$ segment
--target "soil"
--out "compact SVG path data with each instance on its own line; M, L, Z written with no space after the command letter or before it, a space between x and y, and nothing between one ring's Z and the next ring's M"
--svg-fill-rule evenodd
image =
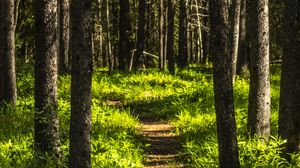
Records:
M181 148L180 144L180 138L175 132L175 127L166 121L156 121L152 119L147 119L143 118L140 127L141 132L143 136L143 141L147 155L144 168L180 168L185 166L180 163L180 157L179 152Z

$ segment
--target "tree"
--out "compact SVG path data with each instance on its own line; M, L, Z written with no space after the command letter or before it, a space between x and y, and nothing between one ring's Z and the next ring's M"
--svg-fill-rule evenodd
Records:
M228 4L226 0L210 0L210 5L209 9L210 13L210 28L212 33L211 36L211 48L210 52L213 56L213 70L214 82L215 104L217 123L217 127L219 150L219 163L221 168L224 167L224 168L231 167L231 168L240 167L239 162L237 141L236 130L236 125L234 112L233 91L232 78L231 74L230 61L230 57L228 45L229 28L228 17Z
M91 107L91 85L93 64L92 63L93 58L92 47L92 43L91 43L93 27L92 20L92 0L72 0L70 7L70 13L71 33L70 46L72 58L72 69L71 76L72 74L71 84L71 109L70 132L69 168L80 167L84 167L86 168L91 167Z
M114 59L112 51L111 39L110 26L110 17L109 2L108 0L104 0L102 5L103 5L104 12L105 12L104 27L106 34L106 40L105 38L106 42L107 52L107 57L108 61L109 69L111 72L114 68Z
M126 70L126 68L128 68L130 58L131 48L130 41L131 29L131 25L129 0L120 0L120 9L119 28L119 69L122 70Z
M187 39L188 41L187 34L188 25L187 20L187 1L185 0L180 0L179 3L180 12L179 19L179 35L178 54L178 66L181 68L183 68L187 66L188 64L188 58L187 54L188 50L188 44ZM191 49L192 51L192 48Z
M166 2L164 1L160 1L159 14L159 32L160 30L159 37L159 68L160 70L164 70L166 65L166 18Z
M231 52L231 66L232 70L231 75L232 73L233 83L235 80L236 73L237 61L239 45L239 37L240 29L239 31L240 25L240 14L241 0L233 0L232 5L233 14L232 25L233 23L232 27Z
M68 72L70 68L69 61L70 63L69 52L69 0L60 0L58 1L59 15L59 56L58 63L59 73L63 74L64 73Z
M35 13L35 31L36 29L35 38L35 119L34 117L35 127L34 142L35 150L39 153L44 153L52 154L58 156L59 150L59 136L58 129L59 125L57 115L58 106L57 101L57 55L58 51L57 26L57 0L37 0L34 5Z
M269 62L269 30L268 7L268 0L256 0L250 3L250 8L252 12L250 12L251 22L253 26L253 30L251 36L251 50L252 54L250 60L251 58L250 83L249 98L248 115L248 128L251 135L257 134L259 136L268 139L270 132L270 106L271 102L270 97L270 85Z
M143 60L144 41L145 35L145 28L144 30L145 24L145 14L146 4L145 0L139 0L139 8L138 25L137 42L135 60L135 66L134 64L135 69L140 69L142 68Z
M14 1L12 0L2 0L0 3L1 8L0 19L1 23L0 24L0 35L1 33L0 40L0 59L1 63L0 68L0 103L3 102L11 103L15 105L17 100L16 80L15 63L15 28Z
M203 53L201 62L202 64L206 64L209 58L208 59L209 53L209 33L210 33L208 28L209 26L209 16L204 16L203 19L202 23L204 27L205 28L201 29L202 31L202 41L199 42L202 43L202 47ZM209 0L201 0L201 4L203 7L201 11L203 14L204 15L208 15L208 9L207 9L209 5Z
M175 13L174 0L168 0L168 11L167 15L168 21L167 40L167 55L168 65L168 69L171 73L175 73L175 67L174 44L174 19Z
M300 36L299 29L300 24L299 23L300 16L299 15L300 11L299 10L298 0L285 1L285 14L286 18L285 22L284 27L286 38L282 60L282 72L281 76L280 99L279 124L279 128L278 132L281 137L285 139L288 139L286 152L289 153L300 151L300 129L299 120L300 116L299 113L300 105L299 107L300 93L300 81L298 77L300 74L300 53L299 48L300 44L299 39Z
M240 23L239 34L238 53L237 61L236 74L238 75L242 75L246 73L248 69L249 63L248 63L247 44L248 44L246 38L246 14L247 16L246 9L246 0L241 0L240 13Z

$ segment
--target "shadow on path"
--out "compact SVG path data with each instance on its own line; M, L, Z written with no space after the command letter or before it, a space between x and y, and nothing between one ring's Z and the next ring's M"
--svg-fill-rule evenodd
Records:
M145 162L145 168L179 168L184 167L184 164L180 163L180 157L179 152L181 148L180 138L175 132L175 127L170 124L166 121L160 121L156 119L149 116L145 117L140 116L141 123L140 128L141 133L143 136L143 142L145 147L145 151L147 155Z

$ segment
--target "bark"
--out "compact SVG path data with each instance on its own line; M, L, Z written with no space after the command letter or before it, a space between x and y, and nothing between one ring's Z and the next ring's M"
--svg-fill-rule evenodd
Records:
M1 36L0 37L0 59L1 63L0 68L0 74L1 78L0 87L0 103L3 102L10 103L14 105L16 104L17 98L16 82L15 61L15 35L14 6L14 1L12 0L2 0L0 4L1 8L1 11L0 16L1 14L0 32Z
M179 3L179 8L180 12L179 17L179 34L178 53L178 67L182 69L183 68L187 67L188 63L188 33L187 12L187 1L185 0L180 0ZM190 49L192 50L192 46Z
M286 21L285 19L284 29L286 36L286 38L282 60L282 66L280 98L279 124L279 130L278 132L281 137L288 140L287 145L287 149L285 152L289 153L298 152L300 149L300 127L299 120L300 116L299 111L300 107L299 103L300 97L300 82L299 78L300 74L300 50L299 52L300 43L299 38L300 40L299 26L300 12L299 1L297 0L285 1L286 8L285 9Z
M93 61L92 46L91 40L92 36L93 27L92 20L92 0L72 0L70 9L71 13L71 35L70 46L72 57L72 66L71 93L71 110L70 133L70 144L69 167L72 168L91 167L91 93Z
M142 69L143 63L143 54L144 48L145 32L145 28L144 30L145 24L145 14L146 4L145 0L139 0L139 9L138 24L137 41L135 60L135 66L134 64L135 69Z
M209 16L205 16L204 18L203 16L203 24L206 28L207 29L203 28L201 32L202 34L202 41L199 42L202 43L202 47L203 53L201 61L202 64L206 64L209 60L209 43L210 43L209 38L209 29L208 31L209 23ZM201 1L202 3L204 9L202 11L204 15L208 15L208 13L207 9L210 1L208 0L206 2L203 0Z
M217 122L217 127L219 150L219 163L221 168L236 168L240 167L239 161L237 140L236 131L236 126L234 110L233 93L232 78L231 74L230 61L230 56L228 44L229 42L228 36L229 36L228 9L227 1L214 0L210 0L210 28L212 33L211 36L211 48L210 52L214 57L213 66L214 84L215 102L215 106Z
M111 37L110 28L110 17L109 2L108 0L104 0L102 5L103 5L105 13L105 20L104 27L106 34L107 56L107 58L110 72L111 71L114 69L114 57L112 53Z
M68 72L69 70L69 0L59 0L59 24L59 59L58 63L59 63L58 67L59 69L59 73L63 74Z
M249 66L248 59L247 48L246 33L247 29L246 28L246 14L247 16L246 9L246 0L241 0L240 19L240 24L239 43L238 52L237 65L236 74L239 75L243 75L247 72L249 68L247 67Z
M166 23L165 16L166 14L165 1L160 1L160 7L159 11L160 21L160 34L159 40L160 38L159 45L159 66L160 70L164 70L165 69L166 51Z
M118 30L119 15L118 0L113 0L115 1L110 1L111 9L112 25L111 38L112 48L112 52L114 59L114 70L117 66L118 68L119 62L118 58L119 54L119 50L118 47L119 43L117 39L119 38L119 28Z
M59 135L58 131L59 123L57 116L58 107L57 96L57 59L58 47L57 30L58 26L57 15L57 0L41 0L35 2L35 26L36 30L35 39L35 120L35 129L34 142L35 150L39 153L47 153L54 154L58 157L59 149Z
M240 14L241 0L233 0L232 9L233 7L233 18L232 25L233 23L232 30L233 28L232 36L231 53L231 66L232 70L231 75L232 73L233 82L234 82L236 74L237 60L238 54L239 38L240 18Z
M120 0L120 7L119 34L119 69L124 71L124 70L128 69L129 63L130 63L131 51L130 39L131 31L131 22L130 15L129 0Z
M168 0L168 12L167 16L168 20L167 44L167 55L168 65L168 69L171 73L175 73L175 64L174 47L174 19L175 13L174 0Z
M269 62L269 30L268 7L268 0L256 0L252 2L250 8L253 12L251 15L252 23L254 27L253 34L251 34L252 39L251 42L251 59L250 82L249 99L248 114L248 127L251 137L255 134L266 139L267 140L270 134L270 106L271 102L270 97L270 85Z
M196 53L197 57L196 62L198 63L202 60L204 56L203 57L204 52L203 43L203 35L205 32L205 31L202 27L202 25L203 23L205 27L205 25L203 21L206 19L207 21L207 16L205 19L201 19L200 14L201 16L201 11L205 11L203 14L205 14L206 11L205 10L206 6L202 6L204 0L201 0L199 4L198 1L199 0L195 0L195 6L197 17L198 26L197 27L197 33L194 34L198 34L198 39L196 40L198 44L197 52ZM199 8L202 9L204 10L199 10Z

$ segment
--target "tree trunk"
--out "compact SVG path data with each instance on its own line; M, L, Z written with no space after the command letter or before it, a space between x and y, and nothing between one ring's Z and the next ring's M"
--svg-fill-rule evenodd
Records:
M300 38L299 27L300 26L299 22L300 16L299 1L297 0L285 1L286 8L285 9L285 14L286 18L284 26L285 35L286 35L283 57L282 58L282 68L280 94L280 100L279 123L279 128L278 132L281 137L288 140L287 146L287 150L285 152L289 153L298 152L300 149L300 130L299 117L300 119L299 111L300 107L299 103L300 97L300 82L299 78L300 74L300 53L299 49L300 45L299 38Z
M251 2L251 6L250 8L253 13L250 13L251 17L251 22L253 25L254 30L252 35L251 33L252 41L251 47L252 53L251 57L250 84L249 96L248 117L248 128L252 137L255 134L266 139L267 140L270 134L270 106L271 102L270 97L270 85L269 62L269 30L268 7L268 0L256 0L253 2ZM259 8L261 10L255 10Z
M167 52L168 66L168 70L172 73L174 74L175 72L175 64L174 47L174 19L175 13L174 0L168 0L168 11L167 15L168 21L168 26L167 43Z
M179 8L180 12L179 17L179 34L178 53L178 67L182 69L186 67L187 67L188 61L188 39L188 32L187 13L187 1L185 0L180 0L179 3ZM192 46L190 49L192 50Z
M160 38L159 36L160 40L159 43L160 47L159 52L159 66L160 70L164 70L165 69L166 51L166 30L166 23L165 18L166 12L165 1L160 1L159 13L160 19Z
M201 34L202 32L202 41L199 42L202 43L202 48L203 52L201 62L202 64L206 64L209 60L208 61L210 53L209 52L210 41L209 40L209 29L208 31L209 23L209 16L204 16L203 18L203 22L202 22L205 27L206 28L202 28ZM204 9L202 11L204 15L208 15L207 9L210 1L208 0L207 1L201 0L202 4Z
M114 57L112 53L111 37L110 28L110 13L109 2L108 0L104 0L102 6L103 4L103 6L105 13L105 18L104 27L106 35L106 39L105 42L106 40L107 54L107 58L110 72L111 71L113 71L114 67Z
M69 0L61 0L57 1L59 2L59 59L58 63L59 63L58 67L59 69L59 73L63 74L68 72L69 70Z
M49 154L54 154L58 157L59 149L59 130L58 132L59 122L57 116L58 107L57 96L57 61L58 45L57 32L58 28L57 13L57 0L41 0L35 2L35 26L36 30L35 39L35 130L34 143L35 149L38 153Z
M231 60L228 46L229 40L228 38L229 34L228 11L228 6L227 1L214 0L210 0L210 29L212 33L211 36L211 47L210 53L214 56L213 67L214 82L215 104L217 123L217 127L219 150L219 163L221 168L236 168L240 167L239 161L237 140L236 131L236 126L234 110L233 91L230 63Z
M144 46L145 28L144 30L145 24L145 14L146 4L145 0L139 0L139 9L138 24L137 41L136 48L135 63L134 68L138 70L138 69L142 69L143 63L143 56Z
M14 5L14 1L12 0L3 0L0 2L1 10L1 14L0 12L1 17L0 30L0 59L1 63L0 68L0 76L1 76L0 80L2 80L0 83L0 103L3 102L11 103L11 104L15 105L17 100L16 80L15 63L15 38Z
M128 67L130 62L129 62L131 55L130 35L131 33L131 24L130 13L129 0L120 0L120 11L119 30L119 69L124 71L129 68Z
M246 25L246 14L247 16L246 9L246 0L241 0L240 18L239 43L237 62L236 74L239 75L244 75L248 70L249 63L248 63L247 44L248 44L246 40L246 30L247 32Z
M92 23L92 13L91 9L92 5L92 0L86 0L84 1L80 0L71 0L71 38L70 43L72 58L72 66L71 93L71 110L70 133L70 144L69 167L72 168L79 168L83 167L87 168L91 167L91 97L92 71L93 65L92 44L91 42L93 26Z
M233 23L232 29L233 29L231 42L231 66L232 70L231 75L232 73L233 82L235 81L236 71L237 63L238 51L239 41L239 37L240 19L240 14L241 0L233 0L232 9L233 7L233 18L232 25Z

